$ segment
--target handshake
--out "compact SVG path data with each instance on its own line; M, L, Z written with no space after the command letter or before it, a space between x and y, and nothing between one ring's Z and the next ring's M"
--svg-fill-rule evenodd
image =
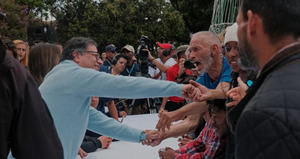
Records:
M163 140L162 135L159 131L155 130L146 130L142 131L146 134L146 139L142 141L142 144L145 145L152 146L156 146L160 144L162 140Z

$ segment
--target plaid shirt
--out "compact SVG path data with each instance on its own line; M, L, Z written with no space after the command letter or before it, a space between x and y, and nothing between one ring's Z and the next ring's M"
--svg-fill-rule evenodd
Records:
M213 128L211 124L211 119L209 122L205 124L205 126L198 137L198 138L191 142L181 147L177 150L176 151L175 155L175 159L209 159L218 158L222 156L224 156L225 148L225 139L220 139L217 135L214 128Z

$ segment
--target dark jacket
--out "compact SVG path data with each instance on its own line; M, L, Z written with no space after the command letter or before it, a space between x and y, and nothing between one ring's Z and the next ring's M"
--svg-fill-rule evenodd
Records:
M15 59L9 54L5 54L5 50L1 49L0 54L0 120L0 158L7 158L10 149L14 158L35 159L63 159L63 149L53 122L46 105L42 98L35 82L33 78L27 70Z
M102 143L98 139L97 137L91 137L86 135L84 138L83 143L82 141L81 147L84 151L88 153L96 151L97 149L102 147Z
M267 63L262 70L251 88L250 87L245 98L235 107L239 110L235 112L234 108L229 115L229 117L233 117L238 120L237 124L231 123L235 129L236 153L236 159L295 159L300 157L300 75L300 44L297 43L284 49Z

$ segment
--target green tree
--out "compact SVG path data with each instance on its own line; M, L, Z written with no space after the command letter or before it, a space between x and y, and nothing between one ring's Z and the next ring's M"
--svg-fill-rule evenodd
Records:
M14 39L19 39L26 40L27 36L26 27L28 23L29 17L28 11L26 6L22 6L12 0L8 0L6 1L0 1L0 9L1 15L0 24L1 36L9 38L13 40Z
M212 18L214 1L212 0L170 0L172 4L182 15L186 25L190 31L194 33L203 30L208 30L211 23Z
M53 5L53 15L55 16L57 23L57 31L60 41L64 42L70 38L76 36L87 36L91 37L97 41L101 50L108 44L113 43L120 48L126 44L130 44L136 46L138 45L141 35L146 35L155 42L163 39L181 44L182 43L187 43L189 39L189 30L185 27L184 22L180 13L172 7L170 3L167 3L163 0L146 0L142 1L138 0L104 0L100 2L96 2L92 0L88 0L84 1L80 0L75 0L73 1L67 1L61 2L60 7Z

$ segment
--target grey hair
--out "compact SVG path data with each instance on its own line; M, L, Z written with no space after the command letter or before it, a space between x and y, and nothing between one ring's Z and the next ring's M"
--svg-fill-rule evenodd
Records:
M194 38L200 38L204 40L202 41L206 44L205 45L209 47L215 44L218 45L221 49L222 44L221 40L219 38L214 32L208 31L201 31L196 33L195 33L191 35L191 39Z
M73 51L77 51L82 54L87 48L90 45L95 45L95 47L97 47L97 43L93 40L89 38L83 37L74 37L67 41L67 42L64 48L62 53L62 57L61 61L66 60L71 60L75 57L72 55Z

